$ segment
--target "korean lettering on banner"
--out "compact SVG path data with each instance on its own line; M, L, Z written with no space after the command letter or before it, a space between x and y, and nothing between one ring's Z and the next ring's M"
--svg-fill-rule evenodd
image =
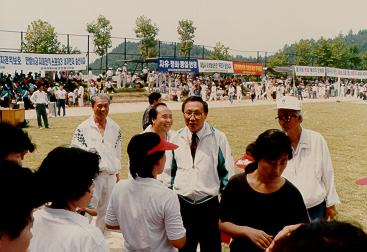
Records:
M263 73L263 65L258 63L244 62L233 62L233 66L234 74L251 75L262 75Z
M198 64L196 59L191 59L171 58L159 58L158 61L158 70L161 72L198 72Z
M199 72L208 72L227 73L233 73L233 62L231 61L211 60L198 60L199 68Z
M325 67L318 67L300 66L294 66L295 75L298 76L325 76Z
M367 79L367 71L365 70L356 70L342 69L326 67L326 75L330 77L337 77L355 79Z
M0 69L11 70L30 70L39 71L43 70L48 71L73 70L85 70L87 66L86 63L86 56L81 54L42 54L20 53L6 53L0 52Z

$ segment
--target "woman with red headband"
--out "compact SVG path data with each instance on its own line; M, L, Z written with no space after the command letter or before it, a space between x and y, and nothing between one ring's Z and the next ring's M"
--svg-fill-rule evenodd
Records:
M179 147L159 137L156 133L149 132L134 136L128 145L129 165L130 173L133 179L119 181L113 190L111 199L107 210L106 219L106 227L113 229L120 229L123 234L125 240L124 247L125 251L151 251L170 252L176 251L184 246L186 238L180 211L180 207L177 195L156 179L157 175L162 174L166 160L165 153L166 150L172 150Z

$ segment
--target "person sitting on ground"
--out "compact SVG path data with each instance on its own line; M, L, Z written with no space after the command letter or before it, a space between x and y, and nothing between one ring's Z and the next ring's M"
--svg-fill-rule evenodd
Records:
M9 160L17 162L20 165L22 165L24 157L28 152L33 152L35 149L35 145L31 141L27 133L20 128L9 124L5 122L0 122L0 138L1 142L0 147L0 160Z
M285 226L300 223L308 223L309 219L306 208L300 193L290 182L280 176L287 165L288 160L292 158L292 149L290 140L288 136L280 130L270 129L259 135L255 142L253 155L255 162L249 165L254 165L257 169L250 174L242 173L233 176L222 194L220 205L220 230L233 238L230 247L230 252L237 252L242 251L251 252L259 252L264 250L269 247L274 236Z
M330 222L323 221L319 222L314 222L307 224L303 224L293 231L285 234L278 240L274 239L274 244L265 251L269 252L310 252L308 251L317 252L356 252L365 251L367 244L367 234L360 228L348 223L333 221Z
M79 148L57 147L49 153L42 163L36 174L36 179L39 194L38 199L40 203L47 203L44 207L34 213L34 222L32 232L34 235L30 245L30 252L68 251L79 252L83 251L87 252L105 252L109 251L107 244L101 232L96 226L89 224L88 219L78 213L79 208L83 209L87 207L93 194L94 180L99 171L99 163L100 157L96 153L88 152Z
M34 190L35 186L34 181L34 175L29 169L20 167L17 163L5 160L1 160L0 163L0 196L1 200L0 215L0 252L24 252L28 251L29 244L32 237L31 229L33 220L32 213L33 209L39 206L35 198Z
M155 178L163 171L166 159L164 151L176 149L178 146L168 142L155 133L149 132L133 136L128 145L127 150L129 157L129 165L130 173L133 179L124 180L120 180L114 188L107 210L106 219L106 227L112 229L120 229L123 234L125 240L124 247L125 251L149 251L170 252L176 251L184 246L186 240L185 231L182 220L180 211L180 207L177 195Z

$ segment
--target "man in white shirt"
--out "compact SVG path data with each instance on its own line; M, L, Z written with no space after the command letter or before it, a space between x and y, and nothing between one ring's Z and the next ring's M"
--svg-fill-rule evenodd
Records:
M56 96L58 112L57 113L59 117L60 115L60 111L62 107L63 110L63 116L65 116L65 102L67 95L66 91L64 89L63 85L60 85L59 89L55 92L55 96Z
M234 173L234 162L228 141L224 133L213 127L206 122L206 118L208 113L208 104L201 97L195 96L191 96L184 101L182 105L182 110L186 126L178 131L176 136L171 140L180 147L173 151L172 165L170 170L164 170L165 176L170 176L169 185L179 196L181 211L183 222L187 232L187 237L186 246L180 251L195 252L199 242L201 251L217 252L221 251L221 238L219 228L219 205L218 196L225 188L230 178Z
M285 96L277 101L277 106L278 114L277 118L280 125L290 138L294 152L293 158L289 160L287 166L282 175L296 186L302 195L311 220L316 221L323 219L334 219L336 215L336 206L340 201L334 183L334 172L327 144L325 140L320 133L301 127L303 117L301 103L296 97Z
M44 124L45 128L49 128L48 120L47 116L46 107L49 101L46 93L44 90L44 87L41 83L38 87L38 91L37 89L32 95L30 99L32 103L36 105L36 110L38 127L41 129L42 129L42 124L41 117L42 117Z
M79 125L75 131L71 144L71 145L90 151L97 151L101 158L100 163L100 173L95 181L95 186L91 202L97 211L96 225L104 232L105 228L105 218L107 206L112 192L113 187L119 179L119 175L121 162L121 130L117 123L108 117L110 98L105 94L101 93L93 97L91 102L92 102L93 115L88 119Z
M79 107L83 107L84 105L84 87L80 84L79 88L78 89L78 103Z

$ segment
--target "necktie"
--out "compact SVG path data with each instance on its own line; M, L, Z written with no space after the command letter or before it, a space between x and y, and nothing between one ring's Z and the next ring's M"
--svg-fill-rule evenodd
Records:
M192 136L190 150L191 148L191 152L193 159L195 158L196 150L198 145L199 139L196 133L193 133Z

